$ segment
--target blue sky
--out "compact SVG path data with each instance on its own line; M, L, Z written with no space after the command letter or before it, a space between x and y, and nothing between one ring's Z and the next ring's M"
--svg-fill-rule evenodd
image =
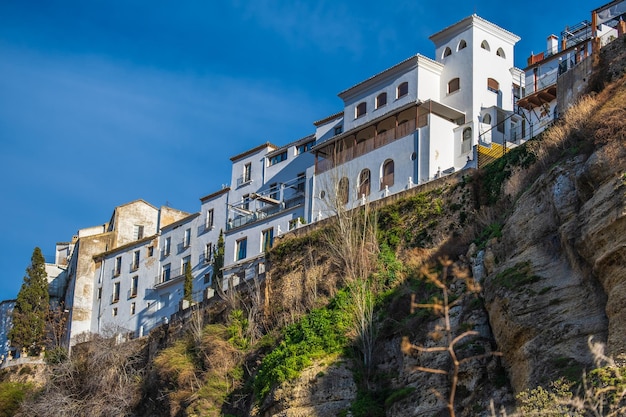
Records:
M530 51L544 51L546 37L589 17L591 10L605 3L559 0L535 5L487 0L438 2L413 0L388 2L327 0L307 1L234 1L0 0L0 215L3 221L0 237L0 300L16 297L35 245L52 258L56 242L68 241L78 229L107 222L115 206L140 198L158 207L164 205L195 213L199 208L199 198L217 190L230 181L230 157L266 141L282 145L314 132L313 122L342 109L339 92L415 54L433 57L433 46L427 37L474 12L523 38L516 46L516 65L523 68Z

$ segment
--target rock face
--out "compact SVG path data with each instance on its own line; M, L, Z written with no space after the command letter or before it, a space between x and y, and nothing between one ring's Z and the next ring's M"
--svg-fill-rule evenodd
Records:
M331 365L318 363L304 370L298 379L283 384L273 391L262 407L264 411L261 415L265 417L335 417L340 412L348 409L356 397L357 391L352 372L344 362Z
M503 260L487 278L485 284L485 299L494 335L509 371L511 383L516 392L548 382L559 376L579 378L582 369L594 363L588 344L590 336L597 341L606 341L609 353L614 355L626 350L626 221L626 184L622 174L626 168L625 155L615 159L617 166L607 167L603 147L587 158L578 157L547 172L520 198L503 229L503 239L492 247L497 259Z

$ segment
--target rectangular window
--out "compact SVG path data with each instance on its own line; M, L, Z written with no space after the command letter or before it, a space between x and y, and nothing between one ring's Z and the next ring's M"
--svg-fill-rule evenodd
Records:
M250 182L251 180L251 163L248 163L244 165L243 180L244 184L246 182Z
M165 243L163 251L163 255L168 257L171 251L171 237L167 237L165 241Z
M133 276L131 279L131 286L130 297L133 298L137 296L138 292L138 276Z
M271 166L280 162L287 160L287 157L288 155L286 150L282 152L269 158L269 166Z
M295 229L299 226L299 222L300 222L299 218L297 218L289 221L288 226L288 230L290 230L290 231Z
M163 266L162 271L161 282L165 282L169 281L171 277L170 272L171 274L171 264L168 264Z
M185 274L186 273L187 265L191 265L191 256L187 256L182 259L181 270L181 275Z
M342 133L343 129L341 125L340 126L336 126L334 129L334 135L338 135Z
M112 303L115 303L119 301L120 293L120 282L115 282L114 285L112 297Z
M138 240L143 238L144 234L144 226L142 225L134 225L133 234L134 240Z
M453 78L448 84L448 94L452 93L459 90L460 88L460 79L458 78Z
M269 249L271 249L273 245L273 228L271 228L262 231L262 246L261 250L265 252L269 251Z
M208 231L209 230L213 229L214 225L214 209L208 209L206 215L205 227Z
M98 290L97 295L97 299L100 300L102 296L102 287L99 287Z
M211 283L211 274L209 273L205 273L204 276L204 284L208 284L207 285Z
M402 82L397 88L397 97L395 98L400 98L408 94L408 82Z
M298 145L296 149L296 155L299 155L306 152L310 151L313 146L315 142L314 140L301 145Z
M239 239L236 243L236 256L235 260L238 261L246 258L247 254L247 238Z
M364 102L362 102L358 104L355 109L355 118L358 118L365 115L367 111L367 104Z
M136 303L134 302L132 302L130 306L130 314L133 315L136 313Z
M189 247L191 238L191 229L189 228L185 230L183 240L183 247L185 248Z
M151 257L153 256L154 248L153 246L149 246L147 249L147 257Z
M204 263L210 263L212 258L212 243L208 243L205 245L204 258Z
M117 307L116 307L112 309L112 316L115 317L118 315L118 311Z
M140 251L138 250L133 252L133 261L131 266L133 271L138 269L139 267L140 255Z
M121 256L117 256L115 260L114 272L114 276L118 276L121 274L121 270L122 260Z
M245 210L249 210L250 206L250 196L249 194L245 194L242 198L242 208Z

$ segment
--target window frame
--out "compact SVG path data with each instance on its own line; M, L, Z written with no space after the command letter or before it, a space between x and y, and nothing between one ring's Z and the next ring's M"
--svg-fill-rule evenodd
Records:
M497 94L500 91L499 82L493 78L489 78L491 77L487 78L487 88L488 90Z
M392 187L395 182L395 163L393 159L388 159L383 162L381 169L380 190L384 190L386 186L387 187ZM387 167L391 167L391 172L386 172L390 169Z
M371 193L371 172L368 168L364 168L359 174L359 197L362 198L363 196L368 197ZM364 174L366 174L367 178L364 178Z
M460 90L460 79L461 78L457 77L450 80L447 85L447 94L449 95L456 92Z
M397 86L396 91L396 99L399 99L403 97L408 95L409 90L408 81L403 82Z
M162 266L161 271L161 281L159 282L164 283L170 281L172 277L171 276L171 262L167 264Z
M237 240L236 239L235 248L235 261L240 261L246 259L247 255L247 237L244 237Z
M387 94L386 92L382 92L376 97L375 102L375 108L378 109L387 105Z
M135 275L131 277L131 281L130 298L136 298L138 294L138 283L139 279L138 275Z
M263 252L267 252L273 247L274 237L274 228L272 227L267 229L262 230L261 235L261 251Z
M166 237L164 244L165 243L163 250L164 254L164 256L169 256L171 252L171 238L170 236Z
M205 225L205 229L210 230L214 229L214 210L215 209L211 208L206 211Z
M357 119L366 115L367 111L367 104L364 100L363 102L361 102L355 106L355 119Z
M191 228L187 228L186 230L185 228L183 239L183 248L187 248L190 246L191 242Z
M119 302L120 298L121 289L121 285L120 281L118 281L114 283L112 295L112 299L111 303L113 304Z
M243 174L242 179L243 179L243 183L247 183L251 181L251 173L252 163L248 162L249 163L244 164L243 170Z
M206 264L211 262L212 261L213 249L213 243L211 242L209 242L205 244L204 253L204 263Z
M289 151L285 150L284 151L272 156L268 158L268 166L272 166L284 161L288 160L288 152Z
M139 267L140 259L140 250L137 250L133 252L133 260L131 265L131 269L132 271L136 271Z
M115 277L117 277L121 275L122 261L122 256L117 256L115 259L113 275Z

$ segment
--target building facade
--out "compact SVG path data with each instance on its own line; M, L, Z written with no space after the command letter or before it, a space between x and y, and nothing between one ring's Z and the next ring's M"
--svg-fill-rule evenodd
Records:
M276 237L307 224L332 216L339 207L351 208L392 195L446 174L477 166L480 149L516 146L539 132L543 117L554 118L556 90L552 91L552 73L561 71L563 60L576 62L593 48L594 37L587 37L588 27L584 26L558 49L558 41L549 37L549 53L537 59L533 54L525 71L514 67L514 46L521 38L474 14L429 37L434 45L434 59L417 54L339 93L343 108L331 115L314 123L314 132L282 147L267 142L232 157L231 184L201 198L199 212L189 214L167 207L156 208L141 199L115 208L109 222L81 230L68 242L57 244L57 258L51 268L55 276L50 290L68 312L67 346L80 342L82 334L92 333L140 337L192 304L215 298L215 288L227 289L265 276L265 253L272 246ZM213 262L220 234L224 240L223 280L216 283ZM188 265L193 275L192 303L184 300L184 275ZM613 19L625 2L613 2L611 8L594 11L602 19ZM607 29L591 27L599 33L609 33Z

